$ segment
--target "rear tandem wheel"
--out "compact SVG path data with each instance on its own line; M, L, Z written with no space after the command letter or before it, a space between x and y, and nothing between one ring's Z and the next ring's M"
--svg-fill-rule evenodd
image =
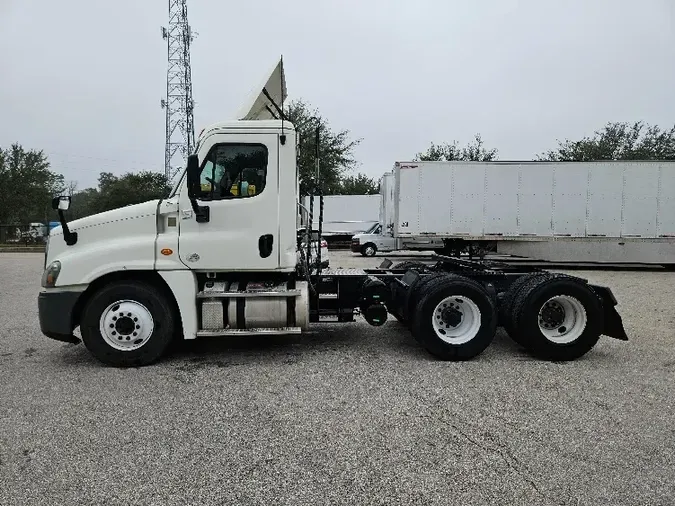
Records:
M496 332L497 318L494 301L485 288L478 282L461 276L449 274L442 274L433 281L418 291L420 298L416 304L412 326L412 332L415 337L431 354L443 360L468 360L482 353L492 341Z
M604 321L602 302L597 294L584 282L565 275L533 276L520 287L513 300L510 318L513 335L517 336L516 340L522 344L533 354L547 360L556 361L568 361L577 359L592 349L598 341L603 329Z
M514 300L524 285L534 279L550 276L550 273L544 272L537 272L521 276L513 282L504 295L499 308L499 322L511 339L521 346L526 347L526 343L522 338L520 333L515 330L512 317L513 307Z

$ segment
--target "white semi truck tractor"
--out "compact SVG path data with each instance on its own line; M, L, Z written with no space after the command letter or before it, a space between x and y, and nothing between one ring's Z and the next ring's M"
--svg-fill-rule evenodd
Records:
M101 213L67 223L68 197L53 199L62 225L51 231L45 258L45 268L38 300L41 331L50 338L78 344L77 328L86 348L103 363L121 367L147 365L161 358L173 339L298 334L321 322L353 322L359 312L370 325L383 325L390 314L409 329L417 341L432 354L442 360L467 360L480 354L493 340L498 324L533 355L552 360L572 360L588 352L603 334L623 341L627 339L611 290L579 278L485 262L466 261L440 256L433 267L412 263L393 265L386 260L378 269L321 270L320 262L310 262L311 249L297 228L301 211L294 126L281 116L286 90L281 61L236 120L204 128L179 180L168 197Z

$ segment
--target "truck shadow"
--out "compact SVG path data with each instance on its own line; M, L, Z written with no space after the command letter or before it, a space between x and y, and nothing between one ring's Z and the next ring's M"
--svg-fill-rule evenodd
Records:
M350 326L325 324L313 325L309 331L300 335L282 336L256 336L229 338L202 338L194 340L177 341L160 361L150 368L168 366L189 372L208 367L223 368L241 365L290 365L302 362L313 362L320 367L334 360L368 363L417 362L421 363L440 362L417 343L406 328L397 322L389 322L381 327L373 327L358 323ZM540 361L510 339L500 327L490 346L481 354L470 361L471 363ZM52 355L54 361L63 366L86 368L101 367L100 363L81 345L63 345L59 354ZM605 362L611 359L611 353L596 349L574 362Z
M300 335L278 336L256 336L225 338L202 338L177 342L167 357L174 360L198 358L205 361L218 360L224 358L245 361L249 360L289 363L302 356L328 356L335 354L363 355L371 357L392 350L397 346L392 342L384 342L371 332L371 327L357 326L347 329L343 326L320 325ZM386 341L396 341L390 337Z
M223 338L206 338L177 342L165 359L174 363L197 364L199 368L208 366L226 367L251 363L265 363L292 364L304 360L322 359L337 355L361 362L388 362L400 360L426 362L439 362L436 358L415 341L406 328L393 322L377 328L363 325L355 325L349 328L327 324L313 327L309 332L300 335L286 336ZM503 329L499 329L492 343L482 354L470 361L539 361L507 336ZM594 352L577 360L584 361L603 357Z

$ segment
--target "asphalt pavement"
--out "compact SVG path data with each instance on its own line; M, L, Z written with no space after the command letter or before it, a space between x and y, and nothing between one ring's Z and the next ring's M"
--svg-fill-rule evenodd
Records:
M41 335L37 317L37 298L43 258L41 254L0 254L0 505L103 504L107 505L316 504L521 504L618 505L675 504L675 273L585 271L579 275L610 286L616 294L630 341L622 342L604 337L589 354L574 363L556 364L530 358L500 330L493 344L477 359L462 364L434 361L396 321L376 329L365 323L315 326L309 334L285 338L210 340L186 343L155 366L123 370L102 366L82 346L59 343ZM378 265L381 259L363 259L348 252L331 252L332 266Z

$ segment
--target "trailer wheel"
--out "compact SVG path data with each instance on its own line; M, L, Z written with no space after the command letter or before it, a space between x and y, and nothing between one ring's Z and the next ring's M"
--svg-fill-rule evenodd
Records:
M443 360L468 360L482 353L492 341L496 330L497 318L495 305L491 297L482 285L470 279L454 275L444 275L442 279L428 285L416 307L412 330L415 337L431 354Z
M102 362L117 367L141 366L150 364L159 359L169 346L173 336L174 318L170 303L167 298L160 290L149 284L137 282L122 281L107 285L93 295L85 307L80 326L84 344L91 353Z
M370 257L374 256L377 252L377 248L375 244L371 243L367 243L361 247L361 253L363 256Z
M512 322L516 333L528 349L535 355L551 361L569 361L581 357L593 348L599 339L603 326L603 309L600 299L587 284L564 275L558 276L532 278L522 286L513 303L512 314Z

